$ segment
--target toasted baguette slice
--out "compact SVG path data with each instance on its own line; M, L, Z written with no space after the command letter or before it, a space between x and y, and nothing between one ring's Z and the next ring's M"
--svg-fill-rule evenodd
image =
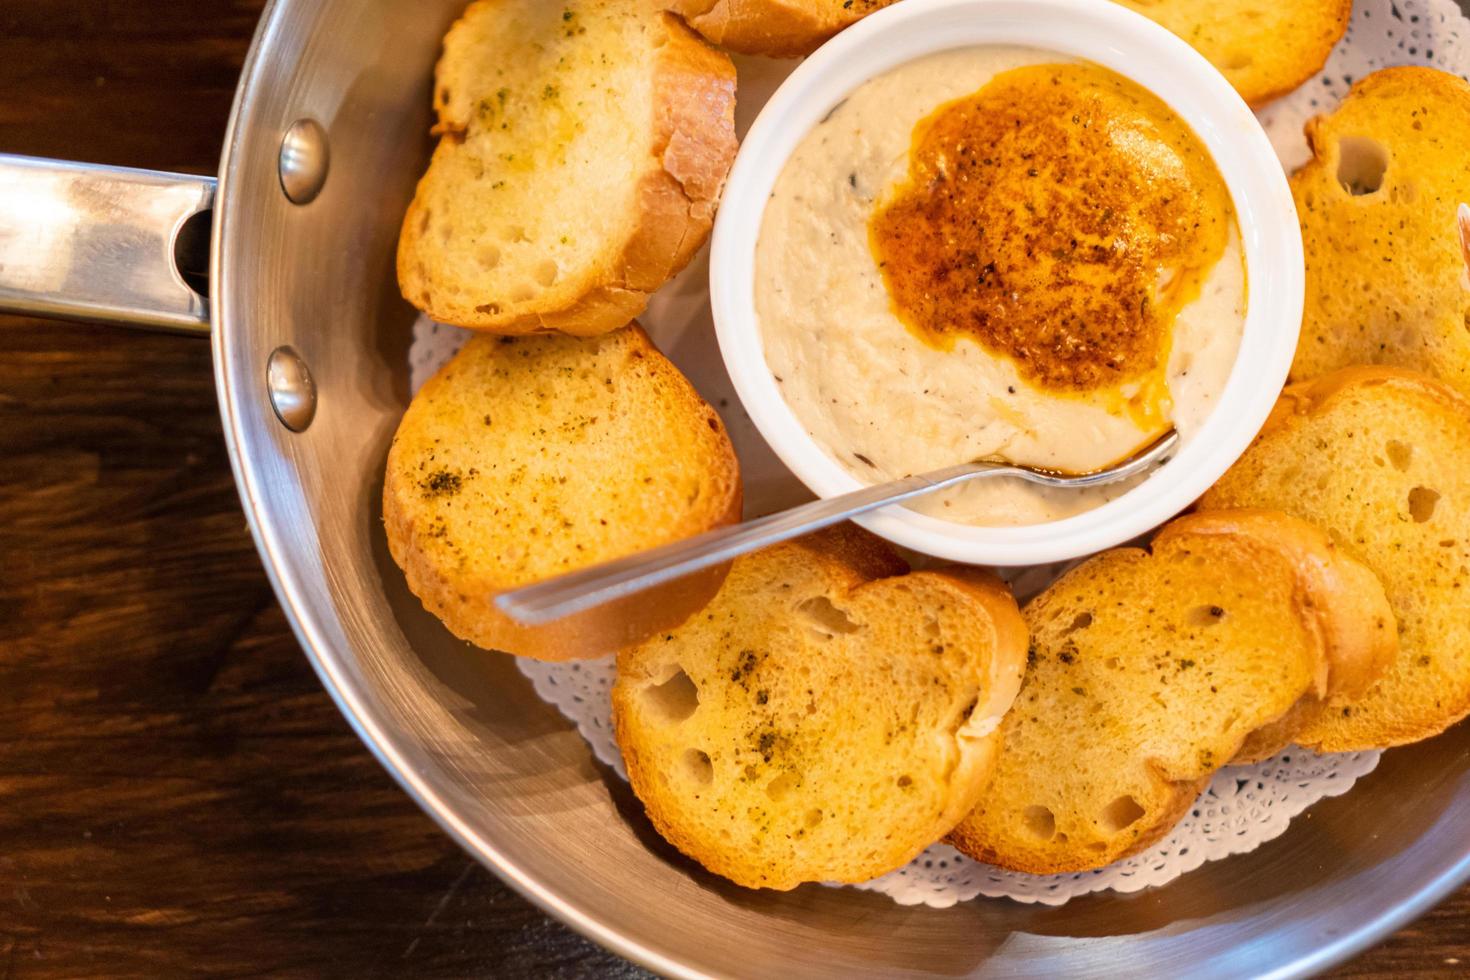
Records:
M1031 634L1031 662L1020 695L1001 727L1001 757L977 807L951 834L952 844L978 860L1031 873L1059 873L1100 867L1148 847L1175 826L1214 771L1235 757L1254 732L1277 723L1330 684L1331 663L1340 658L1344 675L1353 675L1361 641L1347 636L1357 604L1383 604L1375 583L1364 579L1309 526L1275 512L1184 517L1163 529L1148 552L1133 548L1107 551L1073 570L1025 607ZM1329 648L1336 636L1353 648L1336 657ZM1340 610L1350 622L1329 621Z
M635 325L598 337L473 338L412 400L389 451L383 501L389 547L415 595L457 635L482 647L549 661L600 656L682 622L716 593L725 569L685 578L669 586L539 627L521 627L496 609L491 600L501 591L703 532L739 519L741 492L737 460L719 417Z
M1330 699L1322 717L1297 735L1298 743L1323 751L1348 751L1399 745L1434 735L1470 713L1470 404L1441 382L1398 369L1360 366L1287 388L1255 443L1204 498L1201 507L1275 506L1325 527L1338 543L1378 573L1398 621L1399 650L1385 675L1360 698L1346 693Z
M1355 364L1388 364L1427 373L1470 397L1470 284L1457 213L1470 194L1470 84L1456 76L1426 67L1397 67L1378 71L1358 82L1335 112L1309 122L1306 131L1315 156L1291 180L1303 235L1307 274L1303 324L1291 380L1304 380Z
M441 140L404 220L398 250L398 278L404 297L436 320L508 335L553 330L588 336L619 328L644 309L648 295L683 267L707 237L721 188L737 147L733 127L735 71L727 55L712 48L653 0L477 0L448 34L436 75L435 103Z
M837 32L878 9L887 6L896 0L673 0L668 6L711 42L737 52L775 57L795 57L808 54Z
M1332 50L1346 30L1351 16L1352 0L1116 0L1149 17L1196 48L1229 80L1245 101L1255 108L1295 89L1321 70Z
M1016 693L1025 659L1026 631L1011 594L996 578L972 568L912 573L884 544L854 528L843 528L737 559L718 597L683 627L620 654L613 696L615 731L633 788L660 834L708 869L743 886L788 889L809 881L860 882L901 866L948 831L974 805L993 760L998 722Z
M1285 716L1252 732L1230 762L1247 763L1268 759L1284 749L1321 716L1330 697L1360 697L1388 670L1398 653L1396 621L1381 582L1372 570L1338 548L1327 533L1316 526L1271 510L1238 509L1214 511L1181 519L1162 529L1161 540L1180 533L1195 536L1221 535L1264 546L1294 569L1298 586L1298 615L1320 643L1323 655L1312 693L1299 701Z

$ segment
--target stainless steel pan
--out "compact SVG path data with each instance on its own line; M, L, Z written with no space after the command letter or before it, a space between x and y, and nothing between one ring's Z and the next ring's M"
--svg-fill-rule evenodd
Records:
M1319 803L1284 836L1248 855L1210 864L1164 887L1127 896L1100 893L1057 909L981 899L946 910L899 907L883 896L816 886L785 894L746 892L701 873L657 839L625 786L594 762L580 737L537 697L506 657L468 651L419 608L388 557L378 521L381 473L390 437L407 400L406 353L413 313L398 297L392 268L398 222L429 150L429 78L440 40L463 0L275 0L264 16L241 82L217 181L0 158L0 308L168 327L210 335L224 426L246 514L279 596L308 655L350 722L399 782L464 848L553 915L635 961L669 974L837 976L876 972L915 976L1299 975L1322 969L1400 927L1470 875L1470 727L1386 756L1378 770L1344 797ZM206 301L177 269L204 254L201 212L212 213Z

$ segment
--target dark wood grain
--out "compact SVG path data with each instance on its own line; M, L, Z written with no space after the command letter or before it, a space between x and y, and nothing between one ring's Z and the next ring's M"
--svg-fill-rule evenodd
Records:
M456 849L407 799L354 737L316 681L275 603L244 526L220 433L206 346L193 340L0 317L0 977L219 975L605 976L638 972L544 917ZM233 87L260 5L259 0L5 0L0 5L0 150L196 172L213 171ZM1446 976L1470 964L1470 895L1464 892L1344 970L1344 977Z

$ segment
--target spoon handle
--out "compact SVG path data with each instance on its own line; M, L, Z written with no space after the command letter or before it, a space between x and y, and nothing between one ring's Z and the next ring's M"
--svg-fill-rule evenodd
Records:
M494 599L497 607L519 623L531 626L541 625L711 567L744 554L821 529L865 513L971 479L998 472L1015 473L1014 467L992 462L975 462L872 486L835 497L821 499L748 522L716 530L500 594Z
M1125 461L1107 469L1075 477L1065 477L993 460L980 460L872 486L835 497L818 500L748 522L738 524L503 593L494 599L497 608L525 626L541 625L711 567L761 548L795 538L865 513L968 481L1004 474L1048 486L1087 487L1120 481L1162 463L1179 443L1178 433L1172 429Z

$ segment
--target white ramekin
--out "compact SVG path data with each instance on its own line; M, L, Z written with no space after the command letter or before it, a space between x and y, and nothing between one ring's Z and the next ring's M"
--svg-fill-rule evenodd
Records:
M837 104L868 79L927 54L966 46L996 44L1029 46L1092 61L1127 76L1157 94L1188 122L1210 150L1235 203L1242 239L1248 286L1248 310L1237 360L1214 413L1173 460L1132 491L1092 511L1054 522L1024 527L982 528L949 522L894 506L858 519L864 527L900 545L941 558L981 565L1020 566L1062 560L1102 550L1141 535L1186 508L1236 460L1262 425L1287 377L1301 322L1304 281L1303 254L1295 208L1282 166L1253 114L1225 79L1189 45L1146 18L1106 0L905 0L877 12L835 37L799 66L766 104L743 142L725 190L712 241L711 300L720 349L735 388L755 425L785 464L816 494L828 498L863 486L815 443L786 403L766 362L754 302L754 257L765 204L789 156L807 133Z

